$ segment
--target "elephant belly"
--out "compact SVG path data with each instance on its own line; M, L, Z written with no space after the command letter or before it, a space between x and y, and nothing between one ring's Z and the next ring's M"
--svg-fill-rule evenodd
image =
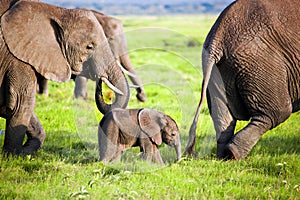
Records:
M238 87L238 83L236 80L238 72L233 68L231 68L232 64L224 63L223 63L218 66L219 71L221 74L222 80L222 84L224 84L226 96L227 105L229 109L231 114L235 119L240 120L249 120L251 116L250 115L248 110L239 91Z
M250 115L244 104L241 100L241 98L238 94L237 96L227 96L228 100L228 106L233 117L238 120L248 120L250 119Z

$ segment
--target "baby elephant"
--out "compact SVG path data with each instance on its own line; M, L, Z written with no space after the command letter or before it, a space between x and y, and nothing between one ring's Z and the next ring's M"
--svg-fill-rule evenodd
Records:
M105 163L115 161L121 158L122 152L131 147L139 146L142 153L141 158L152 162L162 164L164 163L159 152L158 147L163 142L175 148L177 156L177 160L179 160L181 156L181 149L180 138L176 122L170 117L160 112L148 109L120 109L118 108L106 113L100 123L98 130L98 141L99 145L100 161L104 161Z

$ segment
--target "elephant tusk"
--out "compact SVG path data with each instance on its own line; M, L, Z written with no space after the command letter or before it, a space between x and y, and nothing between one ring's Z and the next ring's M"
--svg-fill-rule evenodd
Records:
M116 93L122 95L124 95L124 93L113 85L114 84L110 83L108 79L104 77L101 77L101 80L112 90Z
M136 85L129 85L130 88L140 88L140 86Z
M124 68L118 60L116 61L118 65L124 73L132 77L136 77L136 75L130 72Z

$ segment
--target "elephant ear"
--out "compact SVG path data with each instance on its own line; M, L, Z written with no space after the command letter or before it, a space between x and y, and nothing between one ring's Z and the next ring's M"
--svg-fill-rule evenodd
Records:
M116 108L111 111L112 113L113 119L119 128L122 132L123 133L136 137L138 137L140 130L137 122L136 115L131 113L132 112L137 112L133 110L132 110L117 108Z
M161 130L165 125L167 122L163 114L153 110L147 109L143 109L139 112L138 116L138 120L140 127L144 133L146 133L156 145L160 145L162 143L162 139Z
M1 24L3 36L9 50L16 58L33 66L35 70L47 79L59 82L63 82L69 80L71 75L71 69L64 55L60 45L58 36L62 30L57 19L59 18L58 13L63 13L64 9L57 7L37 2L21 1L16 4L3 15L1 19Z

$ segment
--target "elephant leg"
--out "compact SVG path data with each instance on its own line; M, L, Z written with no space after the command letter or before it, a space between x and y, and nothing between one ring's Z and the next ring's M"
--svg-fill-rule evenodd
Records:
M5 107L6 123L5 139L4 142L3 151L8 154L16 155L24 153L23 150L23 141L29 124L32 117L33 112L35 104L36 86L37 82L36 78L35 73L30 66L18 67L16 71L13 67L10 71L8 71L4 81L6 82L4 93L6 97Z
M245 84L240 90L243 100L248 107L249 112L253 114L250 121L247 126L235 134L227 146L235 159L237 160L245 158L264 133L280 124L288 118L292 112L292 104L290 99L288 87L286 83L287 77L285 71L277 70L281 67L274 67L274 70L268 70L266 75L265 72L261 72L264 76L264 78L254 78L246 81L242 80Z
M45 94L45 96L48 96L49 95L48 88L48 80L43 77L42 76L38 74L37 77L37 84L38 82L37 86L38 84L37 90L39 94Z
M272 111L273 117L269 117L272 115L260 114L262 115L253 116L250 121L249 124L240 131L233 136L231 140L228 144L226 148L229 150L233 157L237 160L239 160L246 157L251 150L258 141L263 134L269 130L275 127L286 119L287 119L289 115L290 115L292 110L291 106L287 106L290 107L284 111L279 108L277 109L279 110L274 110ZM273 120L275 119L274 115L281 119L279 120L281 121ZM273 109L268 107L267 111L271 111ZM283 101L282 104L277 104L279 105L283 105L284 103Z
M159 164L164 164L164 161L163 161L159 151L156 145L152 143L149 139L143 139L143 142L142 140L140 150L142 153L141 158L145 160Z
M106 123L104 122L98 129L98 138L100 161L104 161L105 164L109 162L115 161L119 160L121 156L124 149L120 148L119 144L117 143L118 141L118 133L119 131L117 126L116 126L112 123Z
M77 76L75 79L75 85L74 94L75 98L84 98L82 99L86 100L88 95L87 90L87 78L86 78L82 76Z
M6 122L6 127L4 143L3 150L4 153L7 154L17 155L22 153L22 145L27 127L24 125L17 125L20 123L16 123L17 119L11 118L13 119L7 119Z
M226 159L227 155L225 147L226 145L234 134L234 130L236 125L236 119L232 115L228 106L228 99L227 99L223 81L221 76L217 68L218 67L214 67L211 77L211 81L208 86L207 97L208 106L210 111L210 115L211 115L216 133L217 147L217 159Z
M4 144L3 149L4 152L9 154L16 155L23 153L23 146L22 146L25 135L31 116L34 104L30 105L30 103L26 104L26 101L17 107L19 108L16 110L7 109L6 113L8 117L6 120L6 127Z
M211 97L208 93L207 98L208 96L208 103L211 115L216 133L217 147L217 159L227 159L228 155L225 148L228 143L231 139L234 134L234 130L236 125L236 121L233 117L228 108L228 107L225 102L221 99L217 97Z
M260 138L267 130L271 129L271 125L270 121L266 118L258 117L253 117L248 125L240 131L233 136L231 140L226 147L231 152L234 159L239 160L246 157L250 151Z
M36 113L33 113L28 127L26 132L27 136L27 140L25 144L23 146L23 153L28 154L30 154L35 151L42 147L46 134L39 120L35 114Z
M123 150L119 149L115 152L114 156L110 159L110 162L116 162L120 161L123 153Z

